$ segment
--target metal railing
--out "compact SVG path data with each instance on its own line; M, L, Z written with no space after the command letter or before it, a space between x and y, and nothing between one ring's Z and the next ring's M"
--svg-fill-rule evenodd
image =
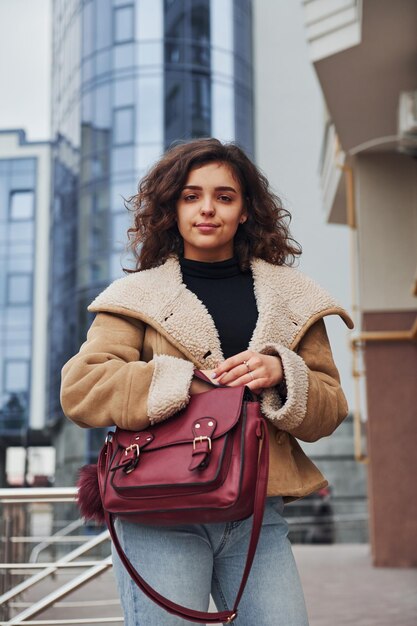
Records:
M23 626L74 624L123 624L123 618L119 616L111 617L105 616L79 617L68 619L33 619L51 607L75 610L88 607L103 609L103 601L59 602L66 596L86 585L111 568L111 557L87 559L86 555L106 545L109 540L109 532L105 530L93 535L89 534L73 535L74 531L81 529L84 533L89 531L79 519L75 519L52 535L45 537L35 536L29 532L31 516L36 515L36 510L27 511L23 505L38 506L62 504L69 506L75 503L77 488L9 488L0 490L1 520L0 570L2 574L0 592L0 626L19 624ZM35 593L37 584L55 577L56 588L45 592L44 588L38 598ZM62 550L72 544L81 544L76 547L52 559L45 553L58 549ZM118 599L106 601L106 611L110 605L119 606ZM63 571L71 574L69 580L58 580ZM41 555L46 556L47 561L37 562ZM29 601L22 600L23 595L30 597ZM32 548L33 543L39 544Z
M104 611L103 600L82 600L62 602L63 598L86 585L111 568L111 560L108 554L91 557L91 553L99 550L108 549L109 534L107 530L96 529L98 534L91 535L92 530L77 518L68 523L68 516L65 525L46 537L29 532L28 516L33 515L33 511L23 515L24 506L50 506L59 504L67 507L67 516L75 511L71 507L75 502L77 488L10 488L0 490L1 522L0 567L0 626L19 624L23 626L58 626L66 624L123 624L123 617L108 617L109 607L120 607L118 598L106 598L105 604L106 616L97 615L97 609ZM331 542L334 524L355 525L367 523L366 512L337 513L329 509L317 515L317 500L306 498L290 505L286 515L292 537L297 542ZM89 608L96 614L88 618L80 616L68 619L67 610L83 612ZM44 588L35 595L36 586L55 578L56 589ZM46 619L45 612L51 607L59 612L59 619ZM64 573L69 574L69 580L61 581ZM73 535L79 529L83 534ZM57 547L64 553L56 553ZM35 620L36 615L44 618ZM41 557L46 559L39 563Z

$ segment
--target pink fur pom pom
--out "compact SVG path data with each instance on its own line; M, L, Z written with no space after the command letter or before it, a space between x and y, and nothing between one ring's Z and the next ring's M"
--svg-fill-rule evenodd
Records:
M82 467L79 471L79 477L77 482L78 492L77 502L82 518L94 520L99 523L104 523L104 513L100 493L98 481L97 464L90 464Z

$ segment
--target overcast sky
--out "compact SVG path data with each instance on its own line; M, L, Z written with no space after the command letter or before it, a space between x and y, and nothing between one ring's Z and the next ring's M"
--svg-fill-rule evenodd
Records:
M51 64L50 60L51 38L51 8L52 0L0 0L0 129L17 128L25 128L29 140L45 140L50 138L50 92L49 79Z

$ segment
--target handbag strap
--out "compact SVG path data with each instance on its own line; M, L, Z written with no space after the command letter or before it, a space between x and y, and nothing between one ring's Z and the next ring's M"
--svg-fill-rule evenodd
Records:
M230 623L236 618L240 601L251 569L257 546L261 529L266 498L268 475L269 449L268 441L269 441L268 431L262 418L260 422L260 452L258 456L257 478L254 501L253 522L245 566L236 599L232 610L213 613L194 610L175 603L159 593L142 578L129 560L120 543L114 525L114 516L105 510L105 518L113 543L124 566L136 584L150 599L169 612L181 618L200 623L207 624Z

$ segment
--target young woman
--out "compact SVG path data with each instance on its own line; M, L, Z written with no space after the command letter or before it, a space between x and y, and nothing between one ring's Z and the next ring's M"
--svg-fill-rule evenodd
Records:
M282 515L285 501L305 496L328 484L295 440L312 441L331 434L348 412L322 318L337 313L351 329L351 319L327 292L290 265L301 251L288 232L288 214L270 190L266 179L238 146L204 138L179 145L168 151L141 182L137 195L130 200L134 210L134 225L130 230L130 244L137 261L136 271L110 285L88 308L97 315L78 354L64 366L62 374L62 406L67 416L82 427L115 426L135 431L169 418L188 403L190 395L208 390L208 384L193 377L194 367L203 371L213 380L231 386L246 385L260 396L270 432L270 467L267 504L256 556L235 623L239 626L306 626L308 621L300 582L287 536L288 526ZM206 612L211 592L219 611L232 606L244 567L251 526L251 519L228 523L160 527L140 525L118 520L118 534L129 559L152 586L175 602ZM189 623L166 612L141 593L114 554L114 564L127 626L176 626Z

